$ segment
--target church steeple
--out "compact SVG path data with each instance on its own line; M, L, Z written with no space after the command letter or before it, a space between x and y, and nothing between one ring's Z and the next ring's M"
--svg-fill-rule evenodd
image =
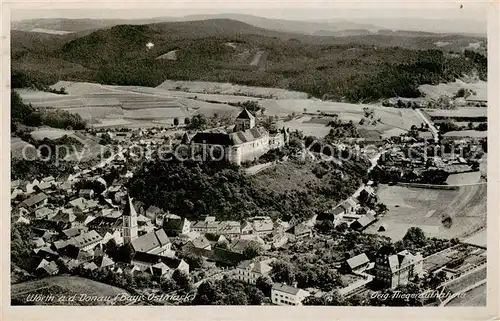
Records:
M124 210L123 215L123 235L124 243L129 243L138 237L137 213L131 199L127 193L127 199Z

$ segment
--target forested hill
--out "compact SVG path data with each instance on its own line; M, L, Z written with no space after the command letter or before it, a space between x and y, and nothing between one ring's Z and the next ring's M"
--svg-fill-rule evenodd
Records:
M268 215L289 220L294 218L300 222L319 212L324 211L349 196L358 188L366 174L368 162L361 160L351 160L340 166L330 163L318 163L290 161L282 166L288 171L281 174L271 169L250 178L236 168L207 163L168 161L160 161L147 164L131 179L128 187L132 196L148 205L154 205L187 218L198 219L206 214L222 219L238 220L257 215ZM261 182L271 179L277 184L286 184L290 187L286 191L271 189ZM308 184L300 184L294 185L295 181Z
M306 92L316 97L335 100L360 101L372 101L394 96L413 97L420 95L416 88L421 84L433 84L443 81L451 81L465 74L478 73L482 79L486 78L486 57L482 54L467 50L470 43L479 43L484 47L487 39L472 37L445 35L402 36L397 34L336 37L299 35L258 28L241 22L227 19L161 23L145 25L122 25L96 31L73 39L75 35L57 36L32 36L32 33L18 32L12 34L12 46L13 54L12 67L14 74L25 73L32 82L54 83L62 79L124 85L157 86L167 79L229 82L250 85L284 88ZM250 64L258 52L265 52L265 57L258 67ZM176 50L175 60L157 59L160 55ZM146 44L150 42L155 45L148 51ZM447 44L439 47L436 43Z

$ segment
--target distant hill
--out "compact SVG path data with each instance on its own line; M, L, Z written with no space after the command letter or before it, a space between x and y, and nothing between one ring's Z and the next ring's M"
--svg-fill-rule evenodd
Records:
M309 35L313 35L321 31L335 32L343 30L377 30L381 28L371 24L354 23L350 21L341 19L325 23L321 22L295 20L275 19L265 18L251 15L237 14L215 14L213 15L191 15L176 19L177 21L192 20L223 19L228 19L240 21L261 28L291 33L295 33Z
M37 28L51 30L55 30L73 32L77 32L107 28L118 25L127 24L135 25L148 24L166 21L170 21L174 18L163 18L141 19L76 19L54 18L48 19L35 19L16 21L12 21L11 26L11 30L26 31L31 31Z
M358 34L365 31L358 30L352 34L347 30L344 36L319 36L277 31L256 27L244 22L228 19L203 20L155 23L146 25L120 25L100 30L64 35L50 35L17 31L12 33L12 68L14 72L21 72L33 82L55 83L59 80L76 80L121 85L157 86L167 79L230 82L244 85L283 88L309 93L313 96L336 100L365 101L397 96L410 97L418 96L417 86L455 80L462 75L477 72L484 80L486 76L486 58L482 55L464 56L463 51L472 43L479 44L477 51L485 50L486 38L450 35L407 33L382 31L384 34ZM155 58L175 50L177 60L159 59ZM251 61L258 54L265 58L258 66L252 66ZM155 44L149 50L145 45L149 43Z

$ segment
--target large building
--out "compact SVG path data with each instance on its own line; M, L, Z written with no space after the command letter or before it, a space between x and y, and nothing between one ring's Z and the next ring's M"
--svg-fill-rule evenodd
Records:
M418 275L420 276L422 273L423 256L418 252L415 256L407 250L404 250L396 254L393 247L388 246L384 246L377 252L374 270L375 280L386 287L393 288L406 284L413 278Z
M270 150L283 147L288 140L288 131L283 128L282 132L270 135L268 131L262 127L255 125L255 117L245 108L236 118L233 132L228 133L224 131L214 132L200 132L194 135L189 142L191 153L198 154L207 153L217 159L224 159L230 163L240 166L242 162L255 160ZM182 142L187 143L185 138Z
M291 286L284 284L278 283L274 283L271 292L271 299L273 304L278 305L302 305L303 300L311 294L308 292L295 286Z

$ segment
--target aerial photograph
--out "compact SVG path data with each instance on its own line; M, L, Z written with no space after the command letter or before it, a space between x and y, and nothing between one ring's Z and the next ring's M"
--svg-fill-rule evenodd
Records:
M487 21L485 12L457 4L456 9L438 10L304 10L224 8L173 10L114 10L108 9L12 10L10 25L10 166L10 305L61 306L197 306L201 305L439 307L485 307L487 299L487 242L488 64Z

